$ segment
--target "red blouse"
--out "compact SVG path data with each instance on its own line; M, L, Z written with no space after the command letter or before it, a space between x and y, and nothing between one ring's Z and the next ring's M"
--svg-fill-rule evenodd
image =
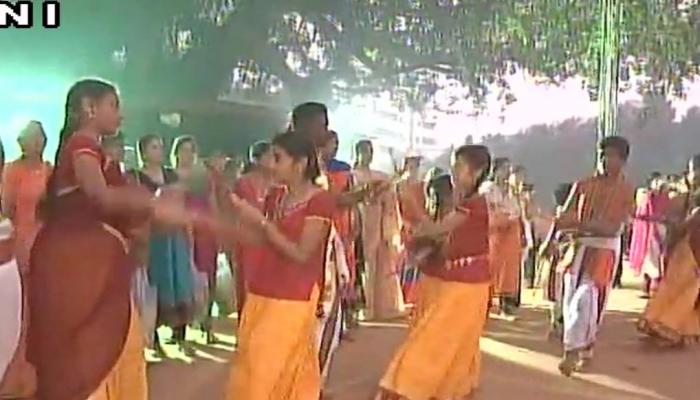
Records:
M93 138L77 135L68 139L61 151L54 173L54 181L51 190L55 200L51 210L51 217L58 219L64 218L69 219L95 220L104 222L114 227L121 228L125 223L117 216L106 214L80 190L75 174L73 159L79 155L86 154L93 155L102 167L102 172L108 186L121 186L126 184L124 177L118 169L108 161L102 150L99 142Z
M350 172L345 171L326 172L328 179L330 192L338 196L349 191L352 185L352 176ZM335 228L342 239L347 239L350 237L352 229L352 211L349 207L345 209L337 209L333 219Z
M249 176L244 175L235 183L233 191L240 198L244 200L263 212L266 193L261 193L261 191L256 185L253 179ZM239 267L246 269L244 274L246 281L248 276L260 263L261 257L265 250L263 246L244 245L236 244L235 249L236 257Z
M250 292L262 296L280 299L305 301L309 300L313 289L316 284L321 285L325 261L327 240L322 242L307 261L303 264L296 263L277 250L268 246L267 251L263 252L259 264L255 269L248 282ZM266 198L264 211L268 219L290 240L300 241L304 225L307 219L314 218L320 218L330 222L335 212L335 197L327 191L320 191L307 201L288 210L281 210L281 204L286 192L283 188L276 188L271 190Z
M488 257L489 251L489 216L487 202L482 195L465 200L456 210L467 216L467 220L450 234L443 248L443 259L432 257L422 269L424 274L448 281L471 283L482 283L490 281L490 277Z

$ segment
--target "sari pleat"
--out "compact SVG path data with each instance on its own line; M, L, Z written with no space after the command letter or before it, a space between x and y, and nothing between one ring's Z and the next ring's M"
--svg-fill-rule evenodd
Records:
M402 399L413 400L434 399L438 400L459 399L468 395L479 386L481 356L479 348L479 340L485 324L489 297L489 283L467 283L446 281L423 276L421 280L421 291L416 310L416 318L413 323L407 339L399 349L380 383L385 398L389 399L398 397Z
M698 271L698 263L693 254L688 238L684 238L674 249L669 259L668 266L668 273L662 281L655 296L649 302L643 315L638 324L639 331L650 336L660 338L672 344L679 345L694 343L700 339L700 277Z
M232 370L228 393L228 400L313 400L319 398L321 387L321 380L317 336L318 320L316 316L319 293L319 289L315 288L310 299L306 301L276 299L248 293L239 331L239 345L235 361L235 366Z

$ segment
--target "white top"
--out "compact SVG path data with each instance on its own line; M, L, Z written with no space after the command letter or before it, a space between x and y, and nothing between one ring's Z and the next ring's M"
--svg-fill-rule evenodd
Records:
M0 379L4 375L9 364L13 358L19 342L22 316L22 289L18 265L14 259L0 266ZM13 231L12 225L8 219L4 219L0 221L0 240L6 240L10 239Z

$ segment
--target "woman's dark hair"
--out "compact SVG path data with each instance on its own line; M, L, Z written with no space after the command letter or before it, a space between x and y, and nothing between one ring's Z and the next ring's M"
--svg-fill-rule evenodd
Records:
M318 115L323 115L326 122L326 127L328 124L328 109L324 104L316 102L308 102L299 105L294 108L292 115L293 130L298 130L304 126L301 126L305 121Z
M0 183L2 183L2 173L4 169L5 161L5 155L4 146L1 140L0 141Z
M258 141L252 145L249 149L248 156L248 161L251 163L257 163L261 160L264 155L270 151L271 147L271 143L268 141Z
M439 176L447 174L443 168L435 166L435 167L430 168L426 174L425 181L427 183L428 183ZM426 188L427 190L427 186L426 184Z
M105 147L115 146L119 146L123 145L124 141L124 137L122 133L118 131L115 135L107 136L102 138L102 146Z
M146 134L139 139L137 143L137 156L139 165L143 167L144 161L144 155L148 146L153 142L157 140L162 142L162 138L156 134Z
M495 176L499 170L505 166L510 164L510 159L506 157L498 157L494 159L490 168L490 173L491 177L495 179Z
M371 149L373 149L373 144L371 140L365 139L363 139L356 142L354 150L355 150L355 161L354 166L357 167L359 166L359 156L363 147L367 147Z
M176 168L178 159L177 158L179 152L182 146L188 143L192 145L195 153L198 151L198 147L196 141L194 137L189 135L184 135L176 138L173 143L170 157L172 166L174 168Z
M610 136L601 140L599 144L599 151L603 151L609 148L613 149L619 154L622 159L626 161L629 157L630 151L630 145L627 139L623 137L619 136Z
M259 141L250 146L248 152L248 156L245 161L244 166L242 172L244 174L251 172L260 161L265 154L270 151L271 147L271 143L268 141Z
M117 93L116 88L111 84L101 80L93 79L86 79L77 82L70 88L66 98L64 123L59 135L59 141L56 153L54 165L58 165L61 152L62 149L74 132L80 129L83 117L82 102L85 99L96 101L100 100L109 94L116 95Z
M476 183L474 189L476 191L488 177L491 170L491 156L488 147L481 145L463 145L456 150L455 157L462 160L475 169L483 169L479 177L477 177Z
M449 199L453 193L453 186L451 176L444 174L446 175L440 175L433 178L429 181L426 187L428 210L430 216L436 221L440 219L441 211L449 201Z
M359 155L360 151L363 147L373 148L373 144L371 140L365 139L361 140L360 140L356 143L355 148L356 155Z
M304 173L304 177L313 183L321 174L316 149L313 143L307 134L296 131L281 133L275 137L272 142L272 146L277 146L285 150L293 159L298 160L305 158L307 159L307 164Z
M690 158L688 163L689 165L692 164L694 169L696 170L700 170L700 154L696 154Z
M560 183L554 193L555 205L560 206L564 206L573 186L573 183Z

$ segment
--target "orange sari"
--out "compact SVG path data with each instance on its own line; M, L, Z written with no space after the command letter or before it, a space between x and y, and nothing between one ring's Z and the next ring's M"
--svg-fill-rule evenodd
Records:
M489 209L491 214L490 243L489 255L492 278L493 295L501 297L510 297L518 294L520 281L520 269L522 257L522 236L521 211L518 202L513 199L494 182L488 182L481 189L489 204Z
M35 237L40 227L40 223L36 214L37 206L45 194L47 182L53 168L47 163L42 163L38 165L29 165L21 159L11 163L4 168L2 184L3 202L8 200L15 205L14 214L11 219L15 228L16 242L16 255L21 266L26 267L29 260L29 253Z
M700 339L700 230L696 229L683 238L673 249L668 260L667 273L661 283L655 296L650 300L642 317L638 324L639 331L652 337L658 338L672 345L683 345L695 343Z
M486 202L483 198L477 197L465 201L457 210L467 215L467 221L448 237L439 255L426 259L421 266L423 272L419 285L419 294L409 335L397 351L381 381L379 399L386 400L441 400L464 399L479 386L481 368L480 337L486 322L490 285L488 261L488 214Z
M47 163L35 165L29 165L21 159L11 163L5 167L3 174L2 196L3 200L14 204L14 214L12 218L15 235L14 241L16 258L20 267L21 279L26 285L27 277L27 266L29 262L29 253L40 227L40 223L36 214L37 207L40 201L44 197L47 181L53 168ZM36 374L34 368L26 359L26 332L28 315L27 308L23 307L23 326L19 344L15 357L9 367L4 379L0 381L0 398L7 397L25 398L33 395L36 389Z
M238 350L232 365L227 395L228 399L265 400L314 400L319 398L321 391L321 374L317 334L319 326L318 310L322 296L320 289L323 280L327 249L327 239L314 252L304 264L294 261L272 248L262 254L254 274L248 277L248 291L238 334ZM283 209L284 188L277 188L269 193L265 201L265 214L283 235L294 241L300 241L306 219L321 219L328 223L330 235L331 222L335 209L335 198L329 191L320 191L304 202Z
M407 181L400 184L398 188L398 196L399 208L401 219L401 239L403 245L407 242L416 228L428 215L426 208L426 196L423 182L419 181ZM404 249L401 261L403 265L401 269L401 285L404 297L404 301L408 304L415 303L417 296L418 266L410 265L405 248Z

